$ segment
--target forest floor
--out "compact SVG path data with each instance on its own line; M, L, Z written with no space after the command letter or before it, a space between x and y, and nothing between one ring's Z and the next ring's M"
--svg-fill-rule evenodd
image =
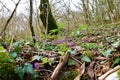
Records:
M13 42L13 40L8 41L7 39L5 40L1 39L0 53L1 53L5 52L3 50L5 49L8 57L4 61L6 60L11 63L14 63L15 67L14 66L14 71L18 76L21 80L31 80L36 78L38 80L80 80L81 77L81 80L98 80L98 77L102 76L104 74L108 71L112 69L120 64L120 27L118 26L108 25L106 26L92 27L85 29L83 25L83 28L70 31L69 34L63 36L63 34L59 34L59 36L53 36L53 37L46 40L42 39L41 37L37 36L33 37L36 39L36 43L34 44L30 41L21 41ZM5 79L0 75L0 79ZM1 57L5 57L7 55L5 55ZM2 73L0 72L1 75Z

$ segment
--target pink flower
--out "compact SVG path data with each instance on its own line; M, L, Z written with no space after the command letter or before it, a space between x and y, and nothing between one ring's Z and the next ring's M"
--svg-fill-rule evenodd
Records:
M39 62L35 62L34 65L34 67L37 71L39 68Z
M74 46L74 42L70 42L66 45L69 47L70 47Z

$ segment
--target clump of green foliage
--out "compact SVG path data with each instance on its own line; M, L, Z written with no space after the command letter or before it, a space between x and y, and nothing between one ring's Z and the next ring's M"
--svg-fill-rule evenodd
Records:
M15 79L14 66L15 68L14 63L11 63L7 61L9 57L8 54L8 53L1 45L0 48L0 79L3 80L14 80Z

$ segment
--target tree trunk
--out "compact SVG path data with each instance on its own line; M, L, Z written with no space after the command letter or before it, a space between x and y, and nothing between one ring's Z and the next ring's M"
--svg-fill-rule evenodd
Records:
M40 8L39 6L40 12L40 17L44 27L45 27L47 35L48 34L49 34L51 30L57 29L58 27L55 19L53 15L52 16L51 8L49 2L49 0L40 0ZM59 33L57 32L53 33L55 34Z
M30 11L29 22L31 33L33 38L35 35L34 30L32 23L32 19L33 9L33 0L30 0ZM33 39L34 43L35 41L34 37Z

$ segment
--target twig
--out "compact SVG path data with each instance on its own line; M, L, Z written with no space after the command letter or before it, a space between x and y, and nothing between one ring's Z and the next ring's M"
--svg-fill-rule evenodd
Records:
M80 64L82 64L82 62L81 62L72 56L70 54L70 58L74 60L76 62Z
M20 3L21 0L19 0L16 4L16 5L12 13L8 19L1 33L4 33L6 29L12 18L17 8L19 3Z
M74 80L80 80L82 75L84 74L85 70L85 63L83 63L80 68L80 71L78 75L77 74L77 78L76 76Z
M116 66L116 67L107 72L103 75L98 78L98 80L104 80L111 74L115 72L120 69L120 66Z
M62 60L61 58L61 61L57 66L53 72L50 80L56 80L56 79L58 76L60 72L64 66L67 62L70 54L68 53L66 53L63 58Z

